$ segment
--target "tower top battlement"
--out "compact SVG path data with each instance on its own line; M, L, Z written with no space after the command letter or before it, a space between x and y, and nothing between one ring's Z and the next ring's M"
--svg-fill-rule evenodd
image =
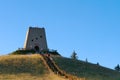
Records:
M33 29L46 29L44 27L40 28L41 27L31 27L30 25L29 30L30 28Z

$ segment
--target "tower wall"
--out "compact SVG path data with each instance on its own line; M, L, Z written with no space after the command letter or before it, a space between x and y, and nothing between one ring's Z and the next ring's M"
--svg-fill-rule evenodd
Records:
M45 31L45 29L43 28L33 27L29 27L29 28L26 35L26 39L24 45L24 49L28 50L33 49L38 51L42 50L46 49L44 50L48 49L47 44L46 36Z

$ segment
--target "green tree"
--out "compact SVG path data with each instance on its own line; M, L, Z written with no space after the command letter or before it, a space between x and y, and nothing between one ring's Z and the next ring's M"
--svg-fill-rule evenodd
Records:
M115 68L115 70L120 72L120 68L119 63Z
M98 61L97 63L98 67L100 65Z
M78 58L77 54L74 50L71 56L71 59L73 59L77 60Z

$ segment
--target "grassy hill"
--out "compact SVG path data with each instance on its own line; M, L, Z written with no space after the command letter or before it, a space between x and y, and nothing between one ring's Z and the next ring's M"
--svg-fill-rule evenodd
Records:
M78 60L68 59L70 58L58 57L54 57L54 60L55 62L60 68L61 69L70 74L74 75L78 77L84 77L88 80L120 80L120 72L118 72L114 70L108 68L102 67L102 66L90 63Z
M0 56L0 80L69 80L55 74L49 70L48 69L47 64L46 66L41 56L37 54L33 54L35 55L12 55ZM70 74L78 77L79 79L79 80L84 80L79 78L86 78L84 79L87 80L120 80L120 73L111 69L107 68L94 64L89 63L87 62L76 60L71 59L62 57L53 57L53 60L58 67L63 71L67 73L65 74Z
M58 76L50 72L49 71L44 64L42 60L40 55L8 55L6 56L0 56L0 80L65 80L65 79Z

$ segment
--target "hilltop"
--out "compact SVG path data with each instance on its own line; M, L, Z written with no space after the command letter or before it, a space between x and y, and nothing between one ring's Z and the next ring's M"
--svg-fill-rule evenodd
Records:
M103 67L102 66L90 63L78 60L74 60L72 59L59 56L53 56L53 60L52 61L55 65L55 67L53 67L53 63L52 66L53 68L57 68L60 73L60 74L56 75L58 74L54 71L55 69L52 70L50 66L51 64L49 65L47 65L47 63L43 57L41 55L37 54L34 54L30 55L12 55L0 56L0 79L4 80L8 79L6 80L120 80L120 73L111 69ZM62 76L59 75L61 74Z

